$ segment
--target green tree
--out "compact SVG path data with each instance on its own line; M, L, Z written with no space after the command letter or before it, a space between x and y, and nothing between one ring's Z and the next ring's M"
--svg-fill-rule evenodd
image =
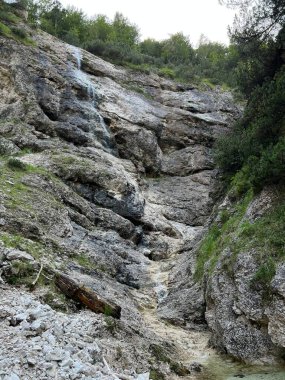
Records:
M189 63L194 56L194 51L192 47L188 37L183 35L184 34L180 32L170 36L170 38L162 42L162 56L165 62L176 63Z
M236 16L234 24L231 30L231 34L234 39L238 41L245 41L253 39L258 39L265 40L270 36L275 35L283 27L285 20L285 2L282 0L220 0L220 3L225 4L230 7L239 9L239 14Z
M121 13L116 13L114 19L112 23L112 29L109 38L110 42L117 43L129 46L130 47L134 47L138 44L139 40L139 31L136 25L131 24L128 19L124 17Z
M162 56L162 52L163 46L160 42L150 38L148 38L140 43L139 48L140 46L140 51L144 54L158 58L159 58Z
M112 30L112 26L110 22L106 16L104 15L98 15L93 18L87 21L87 34L86 39L90 41L99 40L105 42L106 42L111 39L110 38Z

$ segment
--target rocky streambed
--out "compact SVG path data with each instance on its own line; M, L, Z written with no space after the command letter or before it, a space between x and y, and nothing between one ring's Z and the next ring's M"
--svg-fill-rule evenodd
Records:
M234 376L256 379L270 379L267 374L251 375L249 371L218 355L208 344L211 333L207 328L205 317L205 298L202 284L194 281L195 250L205 231L219 192L219 178L213 165L212 148L216 138L227 131L240 114L229 93L178 84L153 74L146 74L115 66L86 52L63 43L47 34L33 31L34 46L26 46L10 39L0 37L0 176L0 263L2 282L1 288L0 333L1 340L0 377L6 380L29 379L95 379L172 380L182 376L186 379L214 379L229 380ZM58 286L58 276L66 276L75 287L62 294ZM96 314L89 308L100 300L103 313ZM113 304L120 310L114 317Z

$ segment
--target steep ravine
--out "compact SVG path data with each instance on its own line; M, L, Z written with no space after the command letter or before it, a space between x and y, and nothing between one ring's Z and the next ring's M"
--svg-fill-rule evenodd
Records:
M10 39L0 37L0 150L1 154L0 215L0 259L2 282L1 286L0 337L2 348L0 355L0 377L6 380L31 379L135 379L171 380L182 374L186 379L227 379L245 369L220 356L208 344L210 333L206 327L204 291L193 279L195 248L202 237L215 203L219 179L212 160L212 145L217 136L225 132L240 113L229 93L191 88L154 75L141 73L114 66L86 52L65 44L45 33L33 31L34 46L26 46ZM108 302L105 313L97 314L62 295L57 286L59 274L66 276L88 294L95 294ZM111 316L113 303L121 308L120 320Z

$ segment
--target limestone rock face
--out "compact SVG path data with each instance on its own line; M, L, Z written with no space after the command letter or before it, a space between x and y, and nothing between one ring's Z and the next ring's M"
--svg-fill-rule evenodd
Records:
M72 312L78 310L78 304L57 299L58 294L48 290L54 280L49 272L44 269L33 296L28 296L25 290L21 290L21 303L9 309L8 299L15 296L17 289L3 286L3 299L6 305L1 317L2 328L6 328L10 317L15 317L17 329L34 338L35 353L29 352L20 372L22 358L15 353L18 363L15 372L24 377L44 378L67 373L64 368L72 368L70 378L89 378L97 368L99 380L107 378L103 357L112 365L114 371L126 370L121 378L135 379L138 374L147 373L155 364L148 353L150 344L162 344L173 354L174 348L146 325L143 310L151 310L159 302L159 312L162 317L176 323L204 324L204 298L201 286L194 283L191 276L194 263L191 251L212 211L217 174L213 167L212 146L217 136L226 132L230 125L239 115L239 109L234 106L230 94L209 90L203 91L177 84L153 74L148 75L117 67L84 51L63 43L43 32L34 32L35 46L25 46L11 40L0 37L0 141L1 157L0 214L0 238L6 249L14 249L10 253L4 252L0 261L3 280L20 285L31 285L42 266L63 273L78 284L121 310L120 323L108 320L100 327L104 317L90 316L90 312L61 316L58 329L55 325L56 315L49 309L41 310L51 317L34 324L32 317L22 318L14 314L24 314L25 304L34 305L36 298ZM84 335L82 345L87 349L80 355L80 338L72 350L73 340L68 338L70 348L64 351L59 331L65 323L80 326L84 317L89 318L78 333ZM90 344L94 334L87 337L92 325L93 317L101 349ZM46 368L38 365L43 339L49 342L44 354L47 362ZM0 367L7 367L7 376L13 374L13 363L0 354ZM157 261L167 268L167 275L152 272ZM171 380L170 368L161 369ZM18 349L22 350L26 342L21 338ZM93 368L92 363L97 360L102 364ZM84 374L88 377L77 377L73 373ZM55 351L50 348L56 341L57 347Z
M266 256L264 251L257 248L239 248L237 253L226 247L222 253L213 269L205 275L204 281L205 285L205 293L206 311L205 316L208 326L213 332L211 343L222 351L231 355L245 362L253 364L274 364L283 362L285 345L284 334L284 310L285 305L284 290L284 264L278 264L272 279L268 284L256 281L256 277L261 265L261 259ZM247 207L240 225L258 220L278 199L276 188L267 188L252 200ZM237 229L229 238L238 241L241 229ZM223 207L229 206L228 202L224 202Z

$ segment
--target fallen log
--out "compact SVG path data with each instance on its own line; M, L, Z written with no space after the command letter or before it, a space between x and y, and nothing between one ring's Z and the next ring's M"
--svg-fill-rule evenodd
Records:
M115 318L120 319L121 313L121 307L103 299L96 294L92 289L76 282L68 276L61 273L56 273L55 278L55 283L60 290L67 296L74 300L79 302L87 307L96 313L102 313L106 315L111 316Z

